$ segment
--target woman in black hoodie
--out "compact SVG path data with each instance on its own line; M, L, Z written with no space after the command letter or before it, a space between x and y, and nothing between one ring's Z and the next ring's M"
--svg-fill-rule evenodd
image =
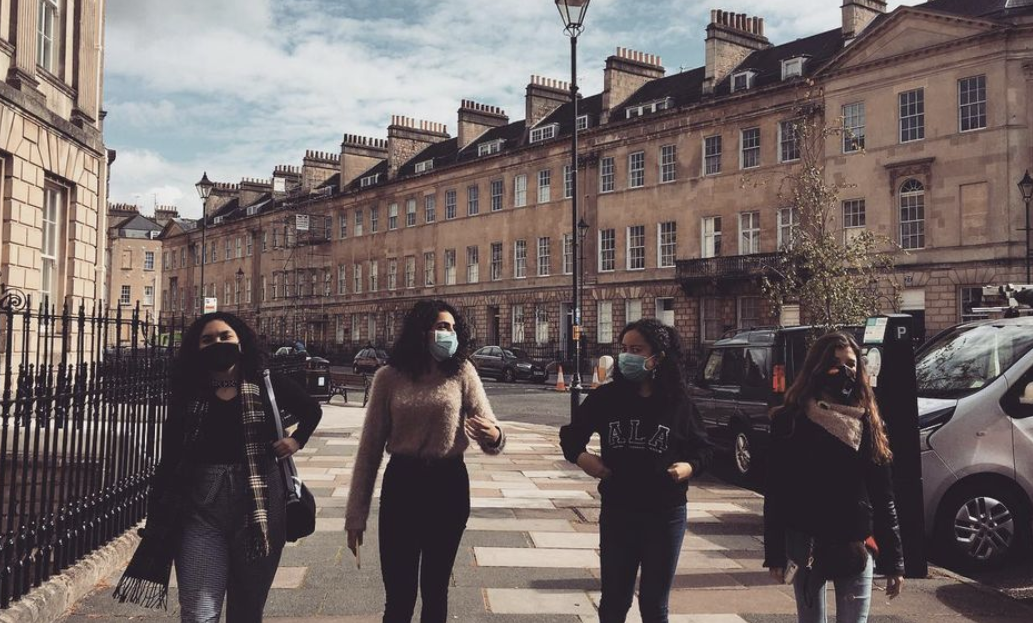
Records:
M902 588L903 556L890 473L891 454L887 437L857 342L845 333L831 333L818 339L810 348L802 368L786 395L785 404L773 412L772 441L764 508L765 562L774 581L793 583L800 623L824 623L826 616L825 591L828 579L835 582L838 623L862 623L867 620L875 570L887 576L887 595L894 599Z
M669 597L686 525L686 496L689 478L701 474L710 462L711 450L702 423L690 401L683 381L682 356L678 332L655 319L643 319L627 325L621 334L621 351L613 382L593 390L576 412L572 423L559 431L565 458L600 480L601 505L600 534L602 599L599 610L600 623L623 623L631 606L637 572L641 566L639 603L643 623L667 623ZM601 456L587 452L586 445L594 432L601 440Z

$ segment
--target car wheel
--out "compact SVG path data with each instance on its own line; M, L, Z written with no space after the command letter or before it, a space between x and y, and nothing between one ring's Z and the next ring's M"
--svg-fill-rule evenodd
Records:
M515 374L513 370L509 368L504 368L502 375L502 381L508 383L513 383L516 379Z
M950 492L944 499L940 506L935 534L936 554L943 556L947 564L960 570L973 571L997 568L1011 561L1029 546L1031 520L1028 503L1010 488L998 484L985 482L966 484Z
M732 452L733 464L739 477L746 478L750 475L753 462L753 450L749 434L745 429L740 426L735 429L733 440Z

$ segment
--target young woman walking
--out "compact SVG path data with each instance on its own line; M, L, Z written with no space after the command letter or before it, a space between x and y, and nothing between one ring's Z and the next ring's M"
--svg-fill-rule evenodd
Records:
M379 517L379 546L386 601L383 623L407 623L412 620L419 585L422 602L421 623L444 623L447 618L448 586L456 554L470 513L469 480L463 456L472 438L487 455L500 453L504 445L504 434L497 424L475 368L468 360L469 330L462 316L450 305L438 300L419 301L408 313L387 364L375 374L351 483L346 513L347 545L357 557L366 527L374 484L385 448L391 457L383 477Z
M305 445L321 419L321 408L304 389L286 377L271 377L278 406L299 419L298 429L289 437L277 440L273 413L263 380L262 358L255 334L245 322L230 313L217 312L201 316L186 330L173 374L169 413L162 432L162 455L151 485L147 523L140 546L115 592L117 599L153 606L165 604L171 564L175 560L182 623L216 623L226 602L228 623L260 623L285 540L285 481L276 459L292 455Z
M764 509L766 566L775 582L793 582L799 623L825 623L827 580L834 582L836 599L836 620L840 623L863 623L867 620L873 585L873 569L887 576L886 596L896 598L902 588L903 556L890 472L891 453L885 430L857 343L846 333L832 333L819 338L809 350L799 374L787 393L784 405L773 412L772 435Z
M601 499L600 537L602 598L599 610L600 623L623 623L632 604L636 575L641 567L639 602L643 623L667 623L668 602L686 526L686 497L689 479L702 473L710 463L712 452L701 421L688 396L683 377L680 339L675 329L655 319L643 319L627 325L620 335L621 349L613 381L592 391L577 411L571 424L560 429L560 439L565 458L599 480ZM600 436L601 456L586 451L586 444L594 433Z

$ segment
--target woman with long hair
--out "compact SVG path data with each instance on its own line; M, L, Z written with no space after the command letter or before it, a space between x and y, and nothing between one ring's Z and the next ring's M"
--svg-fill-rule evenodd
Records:
M823 623L826 619L826 586L830 579L835 585L837 621L841 623L862 623L867 620L875 571L887 576L886 596L896 598L902 588L903 556L890 472L892 452L858 344L847 333L835 332L818 338L809 350L802 367L786 395L783 406L773 411L772 434L764 508L765 540L765 565L775 581L793 583L800 623Z
M346 512L347 545L358 558L368 518L375 481L385 448L391 456L382 481L379 518L379 546L386 601L383 623L408 623L412 619L419 587L422 603L421 623L444 623L447 618L448 587L456 554L470 513L469 479L463 457L471 438L485 454L501 453L505 438L496 421L476 370L468 360L470 336L466 321L454 307L441 300L421 300L408 313L386 365L374 377L350 488Z
M700 418L689 398L685 384L679 335L675 329L649 317L628 324L620 335L621 349L612 382L594 389L576 411L572 423L560 429L560 440L565 458L600 480L601 516L599 521L602 595L599 611L600 623L623 623L632 604L637 573L641 570L638 602L643 623L667 623L668 602L686 526L686 502L689 479L702 473L711 461L712 451ZM585 447L593 434L599 434L602 455L591 454Z
M219 620L225 600L228 623L259 623L285 542L285 481L276 459L291 456L304 446L321 419L321 406L288 377L273 375L271 379L277 405L297 417L299 424L292 436L278 440L271 402L263 378L263 358L255 333L244 321L230 313L218 312L202 315L185 331L172 376L168 416L163 426L161 459L151 483L147 523L142 540L114 595L121 600L152 606L165 604L172 562L175 561L182 623L213 623Z

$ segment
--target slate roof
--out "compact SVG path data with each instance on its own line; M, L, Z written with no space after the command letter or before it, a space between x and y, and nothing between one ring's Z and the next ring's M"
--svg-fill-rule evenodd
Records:
M147 217L137 214L126 218L113 227L113 229L118 229L120 232L125 230L146 232L153 231L161 232L162 228L158 223Z
M782 79L782 61L798 57L804 57L808 59L804 65L803 77L811 75L843 49L844 42L841 29L837 28L815 35L754 52L748 56L736 71L749 70L756 72L752 89L757 89L774 84L785 83ZM728 95L731 91L731 74L715 88L715 95Z

